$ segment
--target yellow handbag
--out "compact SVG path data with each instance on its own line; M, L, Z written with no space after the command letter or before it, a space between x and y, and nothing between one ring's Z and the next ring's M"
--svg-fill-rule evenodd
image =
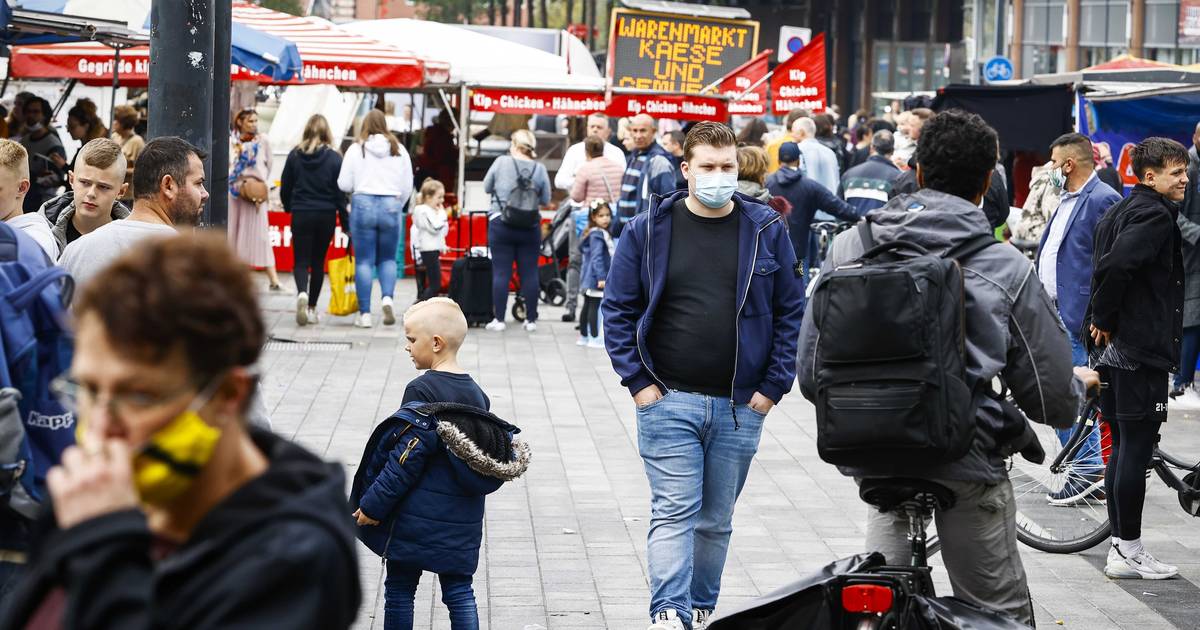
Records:
M346 251L348 255L328 261L328 272L331 289L331 298L329 304L329 314L336 316L344 316L357 313L359 308L355 282L355 260L351 249Z

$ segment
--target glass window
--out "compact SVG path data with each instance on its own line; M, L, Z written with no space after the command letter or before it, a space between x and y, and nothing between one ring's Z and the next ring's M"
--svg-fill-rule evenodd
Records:
M1178 28L1179 0L1146 0L1145 41L1146 47L1155 46L1173 47L1176 43L1176 36Z
M1080 31L1080 46L1119 46L1123 47L1127 45L1126 25L1128 20L1129 2L1125 0L1081 0Z
M890 61L892 57L890 42L876 42L874 46L875 65L874 80L874 91L882 92L887 91L891 91L891 65Z
M1063 31L1065 4L1065 0L1030 0L1025 4L1024 27L1024 39L1026 43L1041 44L1062 44L1064 35Z
M896 73L894 88L895 91L907 92L918 88L914 88L912 58L913 49L909 47L898 45L895 53L896 65L895 69Z
M912 90L924 90L929 88L926 55L926 50L924 46L912 47L912 60L911 64L912 72Z

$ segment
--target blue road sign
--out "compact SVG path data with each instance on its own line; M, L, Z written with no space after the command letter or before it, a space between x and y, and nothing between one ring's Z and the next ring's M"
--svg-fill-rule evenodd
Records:
M1014 68L1011 60L1003 56L994 56L986 61L983 70L983 77L988 82L1011 80L1014 76Z

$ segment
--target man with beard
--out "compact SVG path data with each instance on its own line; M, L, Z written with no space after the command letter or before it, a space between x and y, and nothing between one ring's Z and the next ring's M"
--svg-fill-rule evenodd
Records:
M198 225L203 205L209 196L206 190L203 163L206 154L180 137L159 137L147 143L135 165L133 181L134 208L126 219L112 222L84 235L68 245L62 256L59 264L73 276L78 289L83 287L90 278L137 243L147 238L173 236L180 230Z

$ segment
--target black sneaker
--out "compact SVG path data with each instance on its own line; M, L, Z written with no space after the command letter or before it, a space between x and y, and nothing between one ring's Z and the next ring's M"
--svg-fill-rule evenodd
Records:
M576 319L575 313L569 312L562 315L561 320L564 322L574 322Z
M1168 394L1169 398L1174 399L1179 397L1183 395L1186 391L1186 387L1179 387L1177 388L1172 388Z
M1069 478L1063 488L1047 495L1047 499L1051 505L1066 507L1075 505L1085 500L1096 501L1103 500L1103 495L1104 476L1099 473L1080 475L1074 475Z

